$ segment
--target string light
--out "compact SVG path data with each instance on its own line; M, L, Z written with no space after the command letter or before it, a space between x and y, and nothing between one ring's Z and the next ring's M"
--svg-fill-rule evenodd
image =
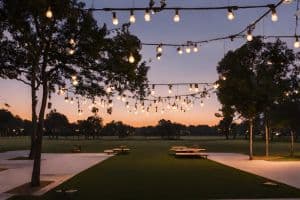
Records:
M202 101L200 101L200 106L203 107L204 107L204 102Z
M162 44L159 44L156 49L157 53L162 53L163 49L162 48Z
M183 54L182 48L180 46L179 48L178 46L177 51L179 55Z
M191 51L190 45L189 47L188 45L185 49L186 53L188 53L188 55Z
M283 0L284 5L285 4L289 4L293 2L293 0Z
M195 92L198 92L199 90L198 84L195 84Z
M46 12L46 17L50 19L53 17L53 14L50 6L49 6Z
M130 23L135 23L136 21L135 14L134 16L134 11L132 10L130 10L130 15L129 19Z
M69 41L70 45L75 46L75 44L76 44L74 39L72 37Z
M294 48L299 48L300 47L300 43L298 37L299 36L295 36Z
M119 22L117 16L116 17L116 12L112 12L112 22L114 25L118 25Z
M247 41L249 41L249 42L253 40L253 37L251 29L249 28L247 32L247 36L246 34Z
M197 44L194 44L193 50L195 53L199 51L198 50Z
M233 9L232 8L228 8L228 12L227 16L228 20L231 20L229 21L234 20L235 16L233 12Z
M151 95L155 95L155 85L152 85L151 94Z
M131 52L128 59L129 63L134 63L135 61L135 59L132 53Z
M149 22L151 20L151 16L148 8L147 10L146 8L144 17L145 21Z
M157 59L160 60L162 55L161 53L157 53L156 56Z
M171 94L172 92L172 85L169 85L169 88L168 93Z
M272 6L271 9L271 20L274 22L278 21L278 16L276 10L274 6Z
M177 8L175 11L174 19L173 17L174 22L179 22L180 20L179 11Z
M193 84L189 84L189 91L192 91L193 89Z
M71 55L73 55L75 52L75 50L71 48L68 49L68 54Z

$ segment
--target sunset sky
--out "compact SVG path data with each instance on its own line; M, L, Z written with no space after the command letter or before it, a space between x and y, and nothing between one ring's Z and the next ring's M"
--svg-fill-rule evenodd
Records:
M131 32L139 37L142 42L183 43L187 41L194 41L229 35L240 31L267 10L264 8L262 9L239 10L235 11L235 20L231 21L227 19L227 11L223 10L217 11L180 11L180 23L173 22L174 11L164 11L152 16L151 22L144 22L143 12L136 12L136 23L130 27ZM228 50L234 49L242 45L246 41L243 39L237 39L232 42L228 40L204 44L197 53L184 54L179 56L174 47L165 47L163 53L162 59L158 61L155 57L155 47L143 46L142 51L143 59L147 61L151 58L150 69L148 76L150 83L198 82L214 82L217 78L216 67L218 62ZM217 124L219 119L214 116L220 107L216 96L212 95L210 99L204 101L205 105L203 108L197 105L190 111L185 113L172 112L163 114L152 113L148 116L141 113L136 115L127 113L124 105L115 101L112 115L108 115L105 110L101 109L99 115L104 118L105 123L114 120L120 120L124 122L135 126L152 125L156 124L159 119L163 118L185 124L206 124L213 125ZM19 82L7 80L0 80L0 105L2 108L4 102L11 104L9 110L18 115L24 118L30 118L31 114L31 108L30 89ZM254 34L264 35L294 35L296 2L295 0L292 4L286 5L281 5L277 10L279 18L278 22L273 23L268 15L255 29ZM195 0L186 1L178 0L167 0L167 7L183 6L188 7L242 5L256 5L277 3L277 0L204 0L199 1ZM63 97L59 96L54 96L52 100L54 107L58 111L67 115L70 121L74 121L85 118L91 114L86 105L83 116L78 116L76 104L71 105L64 102ZM149 0L94 0L94 8L113 7L147 7ZM100 25L107 24L110 29L115 27L111 22L112 17L111 12L98 12L94 14ZM120 24L128 22L129 12L117 12ZM166 86L158 92L162 95L168 95ZM179 93L184 93L188 91L188 88L178 88ZM91 7L93 1L84 1L87 7ZM286 40L291 48L292 47L293 39ZM159 0L155 1L159 4Z

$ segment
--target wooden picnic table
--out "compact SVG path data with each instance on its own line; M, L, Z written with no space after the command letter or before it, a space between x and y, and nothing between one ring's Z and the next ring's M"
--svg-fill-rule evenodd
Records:
M207 150L203 148L183 148L185 149L180 149L174 150L176 154L177 153L194 153L199 152Z

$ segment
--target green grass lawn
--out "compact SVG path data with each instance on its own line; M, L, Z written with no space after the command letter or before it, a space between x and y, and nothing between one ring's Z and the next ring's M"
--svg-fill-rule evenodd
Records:
M122 155L111 158L85 171L58 187L68 189L77 189L80 191L71 199L93 199L116 200L154 200L183 200L188 200L213 198L251 198L300 197L300 190L281 184L277 186L269 186L263 185L266 179L218 164L212 161L199 159L177 159L172 156L168 155L168 150L171 145L199 145L206 148L210 151L235 152L247 153L247 142L239 140L235 141L215 140L208 138L203 138L198 140L165 141L157 140L142 140L138 141L134 140L125 140L121 141L115 140L79 141L63 140L55 141L45 140L44 145L44 152L69 152L74 144L78 144L82 145L83 150L87 152L100 152L104 149L113 147L119 145L128 145L133 151L128 155ZM288 154L289 143L284 142L271 144L273 153L283 155ZM39 198L24 196L15 197L12 199L61 199L54 190ZM24 142L19 141L15 143L6 141L6 148L11 149L22 149ZM258 154L262 154L264 146L262 142L256 142L255 149ZM296 144L296 149L299 149L299 144Z

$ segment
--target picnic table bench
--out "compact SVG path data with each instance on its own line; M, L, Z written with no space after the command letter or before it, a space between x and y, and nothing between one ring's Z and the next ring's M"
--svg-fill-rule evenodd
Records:
M175 153L175 156L178 157L184 157L188 158L186 157L193 158L203 158L207 159L208 155L203 153L197 152L186 152L184 153Z

